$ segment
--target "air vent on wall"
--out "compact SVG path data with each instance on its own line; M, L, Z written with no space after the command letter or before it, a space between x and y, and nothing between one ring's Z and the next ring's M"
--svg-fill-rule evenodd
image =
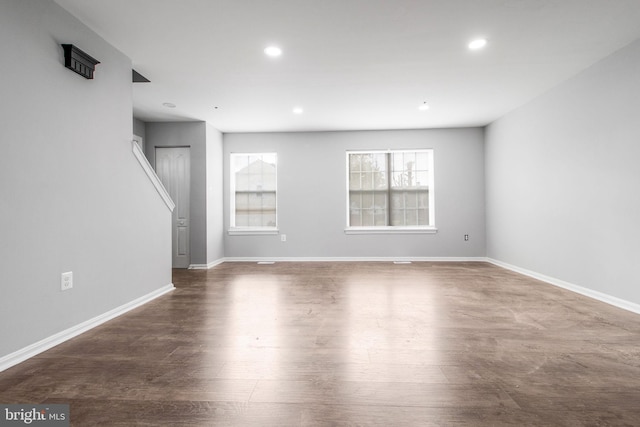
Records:
M151 81L139 73L134 69L132 71L132 82L135 83L146 83Z
M99 64L100 62L71 44L61 44L64 50L65 62L65 67L88 79L93 79L95 69L95 65Z

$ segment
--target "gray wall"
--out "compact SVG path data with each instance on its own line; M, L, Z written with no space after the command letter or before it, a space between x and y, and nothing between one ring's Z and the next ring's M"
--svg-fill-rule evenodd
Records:
M148 122L146 126L145 152L151 164L155 166L155 147L190 147L191 157L190 232L191 265L202 266L224 258L222 207L222 133L210 125L204 122Z
M171 283L170 213L132 154L131 143L132 128L131 61L53 2L46 0L11 0L0 2L0 90L2 94L0 138L3 151L0 157L0 223L3 229L0 256L0 357L11 353L145 295ZM62 43L73 43L100 61L94 80L87 80L63 67ZM70 270L74 272L74 289L60 292L60 274Z
M640 166L640 42L635 42L578 75L539 98L502 118L489 126L486 133L487 251L491 258L632 302L640 303L640 278L637 267L640 256Z
M207 258L206 225L206 122L148 122L146 128L145 153L151 165L155 168L155 147L190 147L191 158L190 231L190 264L205 264Z
M133 121L133 134L141 137L146 139L146 123L138 119L134 118Z
M209 124L206 125L206 156L207 168L206 172L207 190L207 221L206 225L207 233L207 263L211 264L224 258L224 233L223 210L223 134Z
M287 235L287 242L280 242L280 235L250 236L225 235L225 256L230 257L349 257L485 257L485 235L483 130L479 128L422 130L296 133L253 133L224 135L224 173L225 231L229 226L229 157L231 152L278 152L278 220L280 232ZM437 234L345 235L346 219L346 150L387 149L433 148L435 161L435 209ZM462 240L465 233L470 235L470 241Z

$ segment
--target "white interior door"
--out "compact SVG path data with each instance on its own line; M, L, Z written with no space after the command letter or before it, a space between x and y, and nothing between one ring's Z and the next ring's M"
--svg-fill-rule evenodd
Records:
M176 205L172 215L173 225L172 237L173 268L188 268L190 264L190 252L189 233L190 229L189 218L190 188L190 149L186 147L161 148L157 146L155 156L156 172L167 191Z

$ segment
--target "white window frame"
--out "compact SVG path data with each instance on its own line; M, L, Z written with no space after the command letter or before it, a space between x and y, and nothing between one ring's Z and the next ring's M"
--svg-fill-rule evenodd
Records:
M228 231L228 235L272 235L279 234L278 223L278 157L276 152L268 152L250 153L238 152L236 153L230 153L229 160L230 181L229 194L230 215L229 219L230 227ZM235 222L236 218L236 208L235 204L236 186L236 175L234 158L237 156L261 156L264 155L274 155L276 160L276 189L275 193L276 199L276 226L270 227L262 227L236 226Z
M388 149L386 150L357 150L347 151L345 156L346 180L346 221L345 234L432 234L438 232L435 223L435 196L434 173L434 149ZM404 153L415 153L419 152L428 152L430 161L428 173L429 179L429 193L428 197L429 209L429 225L423 226L350 226L350 183L349 156L352 154L381 154Z

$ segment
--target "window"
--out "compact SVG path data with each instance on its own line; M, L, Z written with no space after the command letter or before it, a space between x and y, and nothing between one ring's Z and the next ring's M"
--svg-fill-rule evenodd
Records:
M251 232L277 232L277 153L233 153L230 158L231 180L231 188L230 197L231 213L230 222L231 228L238 232L246 231Z
M348 184L348 232L367 231L382 231L431 232L435 231L434 221L433 150L388 151L347 152Z

